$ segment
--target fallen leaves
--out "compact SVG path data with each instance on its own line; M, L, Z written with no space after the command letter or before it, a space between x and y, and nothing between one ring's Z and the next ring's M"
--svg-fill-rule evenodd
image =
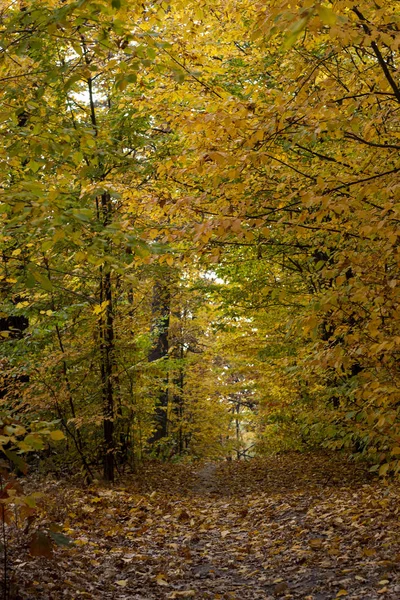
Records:
M380 598L396 600L400 597L400 582L398 567L400 557L399 494L397 487L383 487L347 463L319 455L304 456L292 454L267 460L196 467L166 465L163 473L151 465L143 475L111 490L97 485L84 490L61 484L48 489L59 519L63 517L64 530L75 542L74 546L55 550L56 560L26 559L22 555L14 560L14 569L23 585L20 597L24 600L64 598L115 599L177 600L183 598L234 600L317 598Z

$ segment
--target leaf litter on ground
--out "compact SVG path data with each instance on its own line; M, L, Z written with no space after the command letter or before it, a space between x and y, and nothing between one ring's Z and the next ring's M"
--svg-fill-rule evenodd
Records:
M377 600L381 598L396 600L400 597L400 562L399 485L372 479L367 471L335 455L289 453L268 458L241 462L208 463L200 465L150 463L144 466L139 475L129 477L112 487L98 484L83 488L66 481L41 482L49 498L45 519L60 524L64 534L74 541L73 546L56 549L51 559L29 556L22 543L14 547L11 558L15 596L19 600L49 600L86 598L96 600L171 600L181 598L228 600L272 600L276 598L314 600L325 600L337 598Z

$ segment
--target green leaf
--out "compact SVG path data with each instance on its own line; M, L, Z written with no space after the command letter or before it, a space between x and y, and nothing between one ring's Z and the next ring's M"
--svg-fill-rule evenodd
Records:
M81 164L84 158L84 156L82 152L78 151L78 152L73 153L72 158L74 162L74 164L78 165Z
M89 209L73 209L73 216L80 221L85 222L85 223L90 222L91 219L93 215L91 210Z
M23 496L25 497L23 499L26 505L31 508L36 508L37 504L36 499L31 495L27 496Z
M180 70L174 69L173 71L173 75L175 79L178 83L182 83L185 79L185 74L184 72Z
M64 87L65 91L67 91L77 82L81 80L81 76L80 74L76 74L71 77L65 82Z
M41 273L37 271L32 271L32 274L34 278L41 286L41 287L47 291L53 291L53 286L51 282L48 278L48 277Z
M33 173L36 173L39 169L41 166L41 164L33 160L30 160L27 166Z
M81 44L77 42L73 41L72 40L71 44L75 52L80 56L82 56L83 52Z
M137 77L136 73L129 73L125 78L126 81L130 83L136 83L137 79Z
M74 542L64 534L57 532L50 531L49 534L51 538L54 542L56 545L61 546L67 547L73 545Z
M12 451L3 449L4 453L7 457L22 473L26 474L27 472L27 465L23 458L14 452Z
M44 242L43 242L41 246L41 249L44 251L46 251L53 247L54 243L53 240L48 240Z
M26 272L25 283L28 288L34 288L36 284L36 281L31 271Z
M23 439L24 443L28 445L33 450L42 450L45 446L45 445L41 437L37 435L33 434L29 434Z
M283 45L284 49L290 49L295 43L300 35L304 32L309 21L312 15L312 11L308 11L307 14L294 23L292 25L288 31Z

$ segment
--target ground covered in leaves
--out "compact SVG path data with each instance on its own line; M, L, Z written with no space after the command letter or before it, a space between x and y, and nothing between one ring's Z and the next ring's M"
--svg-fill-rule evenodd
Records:
M11 556L17 600L49 600L86 598L96 600L170 600L183 598L234 600L271 600L275 598L321 600L345 597L349 599L400 599L400 561L399 486L372 480L366 472L343 459L319 454L288 454L264 460L188 465L149 464L140 475L110 487L98 484L85 488L62 481L47 484L48 504L47 519L60 523L64 532L75 542L70 548L57 548L52 559L29 557L20 546Z

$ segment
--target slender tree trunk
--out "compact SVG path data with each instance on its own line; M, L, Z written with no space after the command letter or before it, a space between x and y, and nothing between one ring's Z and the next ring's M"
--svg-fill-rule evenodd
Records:
M29 376L25 374L11 376L11 368L9 364L6 360L0 362L1 369L0 392L0 398L7 397L11 402L17 400L19 393L19 385L29 381ZM23 316L15 316L11 315L9 316L0 318L0 330L9 336L5 338L0 338L0 345L3 340L20 339L24 338L24 331L29 325L28 319Z
M114 321L112 297L112 279L111 266L106 264L100 267L100 303L106 302L105 310L101 312L99 320L100 364L103 411L104 453L104 479L109 482L114 482L115 453L114 432L114 383L113 379L115 358L114 345ZM110 194L106 191L101 194L101 201L96 197L97 219L106 227L111 223L113 215L113 208ZM93 80L90 76L87 81L89 98L90 118L95 137L98 137L98 126L95 107ZM81 36L82 49L85 62L89 67L91 60L90 54L85 38ZM111 241L107 240L105 254L110 254ZM104 171L101 159L99 165L100 171Z
M182 423L184 414L184 398L183 394L184 382L184 371L183 366L180 366L179 373L179 378L178 382L179 390L178 404L179 412L179 430L178 434L179 454L182 455L184 448L184 436L183 427ZM182 359L183 357L183 348L182 350Z
M239 419L240 409L240 402L238 402L234 408L234 412L236 412L235 423L236 439L237 447L236 452L237 456L237 460L240 460L240 423Z
M106 302L104 311L101 314L99 326L100 348L100 365L103 409L104 435L104 477L107 482L114 482L115 453L114 432L114 382L113 378L114 372L115 353L114 342L114 323L111 267L109 265L101 266L100 277L100 303ZM111 196L107 193L103 193L101 197L101 208L103 216L103 222L106 227L111 220L112 210Z
M169 348L168 336L169 332L170 312L170 303L171 299L169 282L157 280L153 289L152 312L152 321L151 332L153 344L148 356L149 363L169 357L168 356ZM168 376L166 376L158 396L155 414L155 430L152 437L149 441L153 443L167 436L168 428Z
M184 383L184 369L183 365L184 353L184 348L182 343L179 343L179 350L176 357L180 359L180 362L178 372L174 382L176 390L173 401L174 405L174 411L178 420L178 428L177 437L178 451L179 455L183 455L184 445L184 435L182 423L184 414L184 397L183 393Z
M73 440L80 457L81 457L83 467L86 473L87 480L93 479L93 474L85 457L83 441L79 430L76 426L76 415L75 404L70 379L68 373L67 361L63 357L62 364L62 371L68 397L69 405L73 422L73 427L67 427L66 424L69 420L61 416L67 434L71 435L73 430ZM56 324L55 328L60 351L65 357L65 351L64 344L59 326ZM50 282L52 278L48 260L46 258L45 260L48 278ZM53 293L51 296L51 308L54 312L57 310ZM59 414L62 415L61 411Z

